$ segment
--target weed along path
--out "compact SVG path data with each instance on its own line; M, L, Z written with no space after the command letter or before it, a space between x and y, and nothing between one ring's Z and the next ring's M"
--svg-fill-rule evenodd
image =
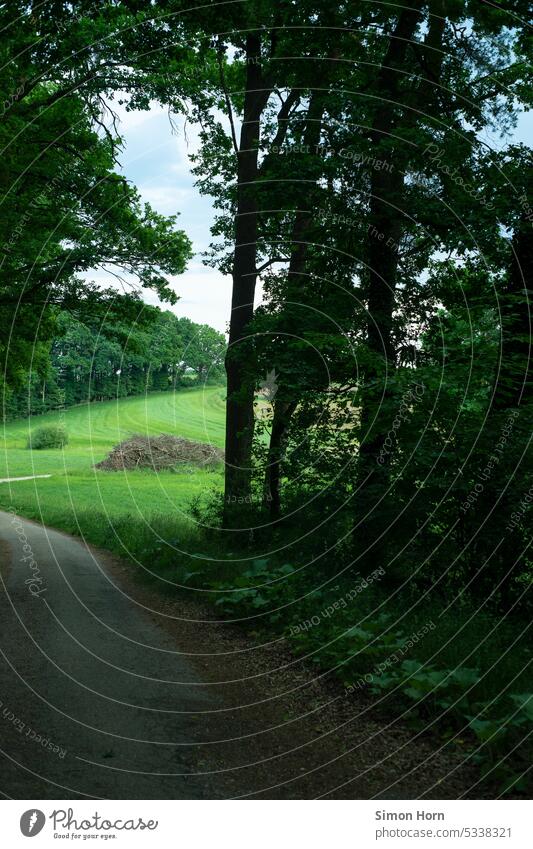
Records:
M347 700L334 682L318 679L278 643L257 646L242 631L214 621L212 613L194 600L165 596L136 577L132 567L69 536L3 511L0 515L0 561L2 565L0 664L0 791L10 798L316 798L454 798L467 793L476 778L459 751L377 715L361 694Z

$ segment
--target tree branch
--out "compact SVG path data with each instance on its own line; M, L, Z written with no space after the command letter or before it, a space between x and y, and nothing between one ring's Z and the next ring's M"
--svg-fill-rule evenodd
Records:
M228 117L230 123L232 140L235 154L238 154L239 150L236 133L232 106L227 88L224 71L222 58L223 46L219 38L217 53L217 59L219 70L220 80L224 95Z
M274 257L264 263L256 269L257 275L275 263L280 262L287 262L289 258L283 257Z
M299 104L301 96L300 91L292 89L283 103L278 113L277 118L278 128L270 147L272 148L276 147L278 148L282 146L287 134L289 126L289 119L291 116L291 110ZM271 160L273 154L269 154L265 157L260 170L263 171Z

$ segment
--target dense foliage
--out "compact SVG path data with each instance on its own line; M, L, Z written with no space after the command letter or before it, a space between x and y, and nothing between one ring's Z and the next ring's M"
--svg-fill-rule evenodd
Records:
M507 141L519 111L529 108L527 3L518 1L504 5L442 0L404 4L274 4L255 2L180 15L187 8L178 0L160 0L159 15L133 26L120 48L136 56L130 75L130 108L146 108L148 94L198 122L202 145L193 162L200 190L212 196L218 213L210 261L234 279L227 365L228 384L224 523L229 527L289 535L294 517L317 542L363 573L376 560L386 565L391 592L405 585L481 594L488 604L505 609L523 602L532 577L527 549L530 509L517 510L530 491L528 459L532 377L530 349L531 199L531 150ZM253 404L267 375L276 375L271 405ZM255 287L261 277L264 301L254 309ZM123 10L143 16L140 4L118 5ZM154 48L147 63L132 47ZM496 148L485 140L498 132L505 141ZM178 18L169 29L166 14Z
M196 384L222 383L224 376L223 364L226 344L223 335L207 325L199 325L186 318L178 318L174 313L142 305L141 322L137 325L81 322L65 311L56 318L57 335L51 347L49 357L38 371L29 372L22 388L6 393L5 414L6 419L39 414L77 404L142 394L152 391L165 391Z
M530 147L509 141L518 114L531 108L529 4L524 0L410 0L406 3L253 1L193 7L181 0L58 2L28 10L27 3L5 3L2 22L22 21L10 34L2 79L5 101L0 140L8 153L0 165L1 209L0 347L10 385L20 382L32 362L31 405L73 403L175 385L190 367L201 381L221 367L222 339L203 328L188 360L188 327L162 312L153 331L138 325L140 301L92 286L80 274L94 267L118 267L171 300L167 276L183 269L190 247L173 222L140 205L136 190L113 171L119 142L101 107L118 96L132 109L148 109L153 99L196 124L202 145L192 161L200 191L211 196L217 213L208 261L234 281L226 365L227 389L225 497L198 499L193 514L206 528L199 550L214 547L198 583L219 595L219 607L229 617L258 617L270 632L310 621L349 587L380 567L379 592L363 595L362 624L349 612L315 630L299 628L296 642L322 666L341 675L347 686L402 648L412 629L394 625L416 607L439 611L435 635L373 681L373 692L398 691L420 717L445 715L479 739L482 753L498 750L505 726L512 727L500 756L505 790L521 787L523 763L505 775L505 764L531 720L531 685L524 683L525 651L515 663L491 633L509 619L513 647L530 625L532 484L530 426L533 411L531 337L532 200ZM174 569L177 555L158 540L148 557ZM460 634L449 652L446 629L456 612L461 631L470 635L463 653ZM101 336L97 319L111 309L113 332ZM74 325L64 309L97 316ZM13 412L28 410L22 395L12 396ZM476 647L489 641L494 655L476 657ZM48 340L53 338L52 367L47 374ZM234 572L223 574L226 551Z
M177 300L168 276L183 272L191 251L189 238L175 226L175 217L164 217L142 202L136 188L114 169L122 141L112 123L108 128L102 121L101 87L88 85L91 76L70 40L67 19L75 30L83 24L77 8L55 3L53 12L44 3L30 9L26 3L7 2L0 8L0 25L4 34L0 51L0 86L2 93L0 188L0 389L20 383L30 365L34 369L46 366L48 340L55 338L58 307L71 310L78 316L106 315L107 320L134 318L139 309L139 290L150 287L164 300ZM114 285L106 289L90 279L96 270L105 270L121 282L121 294Z

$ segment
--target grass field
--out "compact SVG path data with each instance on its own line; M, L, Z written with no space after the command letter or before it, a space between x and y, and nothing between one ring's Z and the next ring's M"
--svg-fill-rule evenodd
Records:
M180 516L194 497L221 484L221 471L208 471L190 467L177 472L171 471L156 473L150 471L106 472L94 469L94 464L103 459L112 447L133 434L154 435L168 433L223 447L224 437L224 389L219 386L197 389L187 389L79 406L55 413L7 423L0 432L0 478L45 474L51 474L52 478L0 483L0 509L12 507L22 514L68 530L76 530L83 513L97 513L112 518L127 515L150 521L155 516ZM69 433L69 445L62 449L32 451L26 447L29 432L39 426L62 423Z

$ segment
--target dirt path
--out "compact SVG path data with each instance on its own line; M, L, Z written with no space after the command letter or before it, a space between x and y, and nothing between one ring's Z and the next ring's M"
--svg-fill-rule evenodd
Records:
M230 626L209 622L213 615L194 600L176 600L138 581L130 566L71 537L6 513L0 513L0 558L3 580L0 601L0 745L2 752L0 791L10 798L316 798L456 798L467 792L477 778L476 772L460 764L464 755L455 746L443 751L437 739L411 731L402 723L381 720L363 696L344 698L336 683L318 680L280 644L255 646L250 638Z

